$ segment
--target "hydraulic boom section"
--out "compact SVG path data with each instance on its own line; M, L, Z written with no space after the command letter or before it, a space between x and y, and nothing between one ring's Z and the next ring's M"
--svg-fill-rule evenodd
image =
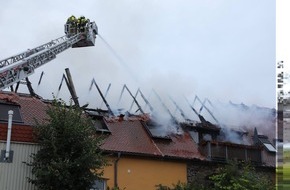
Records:
M71 47L79 47L94 46L97 33L98 29L95 22L90 22L87 18L86 22L74 25L68 21L65 25L65 31L66 35L62 37L58 38L40 46L26 51L19 54L0 61L0 91L20 81L33 74L35 69L43 65L56 58L56 55L66 50Z

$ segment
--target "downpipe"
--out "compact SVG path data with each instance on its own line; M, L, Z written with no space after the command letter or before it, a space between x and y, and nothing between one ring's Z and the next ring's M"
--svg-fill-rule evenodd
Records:
M118 152L118 156L116 160L114 162L114 187L117 188L118 188L118 163L120 159L121 155L121 152Z
M13 112L14 111L10 110L8 112L8 124L7 139L6 148L5 159L8 160L10 154L10 150L11 138L12 124Z

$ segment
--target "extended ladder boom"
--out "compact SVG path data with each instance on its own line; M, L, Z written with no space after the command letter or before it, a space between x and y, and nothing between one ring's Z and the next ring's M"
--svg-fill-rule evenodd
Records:
M71 47L81 47L92 46L95 44L95 40L97 33L97 27L95 22L90 22L85 26L85 31L79 32L69 33L73 27L70 24L66 24L65 27L66 36L61 37L33 49L24 52L19 54L0 61L0 90L8 87L16 83L34 73L35 69L56 58L56 55L62 52Z

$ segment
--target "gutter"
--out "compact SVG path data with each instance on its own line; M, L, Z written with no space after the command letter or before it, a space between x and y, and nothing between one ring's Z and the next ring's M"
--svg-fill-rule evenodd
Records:
M117 188L118 188L118 163L120 159L121 155L121 152L118 152L118 156L116 160L114 162L114 187Z

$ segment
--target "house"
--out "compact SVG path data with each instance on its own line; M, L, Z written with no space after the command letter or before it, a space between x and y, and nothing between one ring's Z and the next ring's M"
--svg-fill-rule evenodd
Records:
M222 138L227 134L225 130L206 121L200 122L185 122L177 125L175 132L163 133L164 126L151 118L146 114L135 115L127 114L121 114L118 116L109 116L107 111L101 110L86 109L86 112L95 122L96 133L105 136L105 138L102 148L106 154L111 164L104 169L104 177L96 182L95 189L100 188L119 186L128 190L140 189L140 188L148 190L155 189L155 185L161 184L170 186L174 183L181 182L190 182L197 176L208 176L213 170L213 168L226 163L227 160L234 159L250 161L256 164L258 170L268 173L274 180L275 174L275 152L271 143L265 136L256 133L251 135L243 131L230 131L242 140L248 138L256 143L240 144L223 140ZM31 153L35 153L39 148L33 137L33 132L34 118L41 122L46 118L46 110L48 105L48 101L25 94L19 94L4 92L0 92L0 135L1 157L0 169L5 175L0 175L0 189L35 189L32 185L28 183L26 177L31 177L30 168L24 162L29 162ZM8 160L5 160L3 155L6 154L8 109L14 111L12 126L11 146Z
M130 120L118 121L107 121L108 128L111 133L105 140L104 144L102 147L107 153L111 153L111 158L114 164L110 167L105 169L105 173L104 177L108 179L108 186L112 187L117 186L128 189L137 189L141 187L145 189L155 189L155 185L159 184L170 185L179 181L183 182L187 182L187 161L203 160L204 158L199 152L197 146L187 133L180 135L175 135L165 138L158 137L158 138L151 136L146 129L146 123L138 118L132 119L131 117Z
M34 189L33 185L27 182L27 177L32 177L31 173L31 169L24 162L29 162L31 154L36 152L39 148L33 137L33 130L32 126L34 122L34 118L37 118L41 120L46 117L45 110L46 104L39 100L28 95L23 94L19 95L11 93L1 93L0 96L0 144L1 152L0 169L1 173L0 178L0 189L18 189L29 190ZM14 114L13 115L12 130L10 151L8 160L5 160L4 157L6 149L7 141L7 130L8 110L13 110Z

